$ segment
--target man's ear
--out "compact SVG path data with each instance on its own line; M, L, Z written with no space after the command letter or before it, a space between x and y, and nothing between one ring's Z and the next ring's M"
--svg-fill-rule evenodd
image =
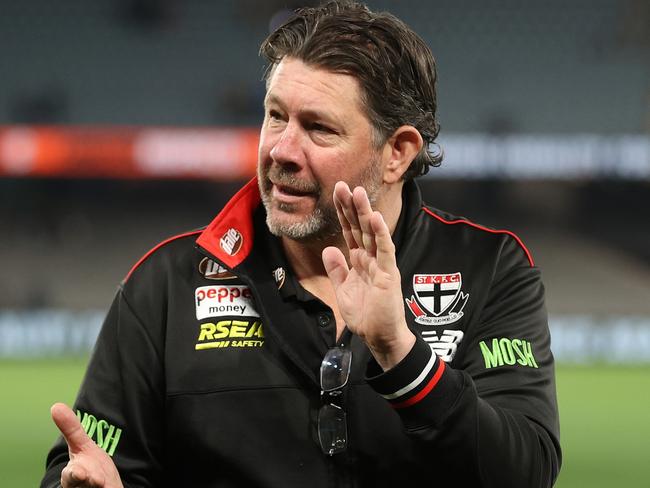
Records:
M423 140L421 135L415 127L408 125L403 125L396 129L392 136L386 142L383 149L383 158L386 163L384 167L383 182L387 184L395 183L399 181L421 149L423 145Z

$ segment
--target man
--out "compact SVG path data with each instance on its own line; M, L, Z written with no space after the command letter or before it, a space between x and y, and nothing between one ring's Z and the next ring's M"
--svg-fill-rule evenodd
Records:
M162 243L143 258L127 276L107 316L73 411L58 403L51 413L64 438L51 450L43 486L261 486L400 486L414 480L437 486L551 487L560 469L560 450L553 367L539 272L518 238L509 232L490 230L423 205L413 179L441 161L427 150L437 136L434 60L422 40L394 16L373 13L360 4L335 2L302 11L266 39L261 50L270 62L257 177L233 198L206 229L177 236Z

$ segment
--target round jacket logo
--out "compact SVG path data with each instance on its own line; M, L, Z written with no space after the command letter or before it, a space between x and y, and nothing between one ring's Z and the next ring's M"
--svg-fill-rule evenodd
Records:
M206 279L215 280L223 280L236 278L236 276L229 271L218 263L206 257L202 259L199 265L199 271Z
M220 246L228 255L234 256L241 249L243 242L243 237L240 232L233 228L231 228L220 238Z

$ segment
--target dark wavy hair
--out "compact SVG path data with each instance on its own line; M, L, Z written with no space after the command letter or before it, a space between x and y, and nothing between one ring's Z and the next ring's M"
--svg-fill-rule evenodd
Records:
M264 76L267 81L274 67L286 56L293 57L311 65L353 76L359 81L362 91L362 103L374 128L375 147L381 147L399 126L411 125L419 131L424 141L423 147L402 177L406 180L426 174L431 166L440 166L443 154L435 140L440 128L436 116L436 64L430 49L420 37L403 22L391 14L384 12L375 13L363 4L351 1L335 0L317 7L298 9L292 17L268 36L261 45L260 53L269 62Z

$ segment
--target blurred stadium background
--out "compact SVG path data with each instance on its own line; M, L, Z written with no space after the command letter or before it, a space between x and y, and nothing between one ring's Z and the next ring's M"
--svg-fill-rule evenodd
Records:
M167 236L208 223L223 203L254 172L257 132L262 115L263 64L256 51L264 36L294 7L310 3L279 0L64 0L0 0L0 388L0 472L6 486L35 486L43 471L45 452L56 436L47 411L52 401L73 401L89 350L118 283L142 253ZM512 229L526 242L545 277L557 372L565 463L557 487L648 486L650 439L650 7L648 0L459 0L369 1L371 8L391 10L427 39L439 64L440 143L446 152L445 163L420 182L429 203L494 227Z

